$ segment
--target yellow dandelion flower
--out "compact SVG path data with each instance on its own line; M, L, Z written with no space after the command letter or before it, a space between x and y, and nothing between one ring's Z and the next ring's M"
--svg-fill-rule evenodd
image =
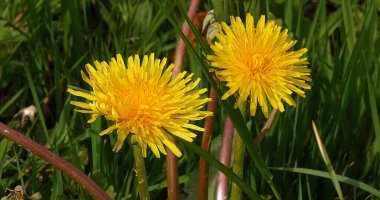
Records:
M95 69L89 64L85 65L88 76L82 71L82 79L93 88L90 93L71 89L67 91L74 95L88 99L90 103L71 101L71 104L80 108L79 112L93 114L88 123L94 122L98 116L103 115L107 120L111 120L116 123L101 132L100 135L108 134L117 129L118 140L113 150L116 151L130 133L135 134L137 141L142 148L143 155L145 158L147 146L152 150L156 157L160 157L160 152L166 155L164 145L170 149L178 158L182 155L179 149L170 139L167 131L190 142L197 136L190 130L202 131L205 129L189 123L191 121L200 120L213 114L210 112L202 110L203 104L211 100L200 96L208 90L204 89L193 90L201 80L191 81L193 74L186 76L186 72L182 72L175 78L171 80L173 64L170 64L165 70L166 62L166 57L163 60L155 59L153 53L149 56L144 56L141 63L138 55L129 57L127 63L127 68L120 54L118 55L108 63L95 61Z
M210 46L215 55L208 55L207 58L211 63L218 78L228 86L229 90L222 96L222 100L226 99L238 91L239 96L234 106L236 108L250 96L250 113L254 117L257 107L258 102L265 116L268 117L268 111L267 98L274 109L285 111L281 99L290 105L295 106L296 104L290 95L294 92L303 97L306 93L301 89L308 89L312 88L305 81L311 81L310 76L310 70L307 66L307 58L301 58L307 52L306 48L295 51L291 50L296 41L288 39L287 28L281 31L281 27L277 25L272 21L265 22L265 17L261 16L255 28L253 16L247 13L245 26L239 17L231 17L231 28L224 22L219 25L219 30L215 37L219 40Z

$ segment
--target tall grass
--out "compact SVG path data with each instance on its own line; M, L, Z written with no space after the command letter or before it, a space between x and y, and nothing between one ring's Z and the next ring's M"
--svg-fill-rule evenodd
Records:
M183 1L176 5L168 1L162 1L162 9L153 1L71 1L16 0L0 2L0 120L24 133L35 141L42 144L72 163L91 177L114 199L138 199L137 182L133 167L132 149L126 143L118 154L111 151L116 139L114 135L99 138L98 133L106 127L108 122L102 118L90 125L86 124L87 116L75 113L68 102L71 98L66 91L67 85L74 85L89 89L80 78L80 72L86 63L91 63L95 60L108 60L118 52L125 56L155 52L158 57L168 57L171 62L179 33L175 31L180 27L185 19L177 7L186 9L187 3ZM200 12L215 9L217 20L228 19L228 15L252 12L256 17L263 13L289 29L292 37L298 41L296 48L305 47L309 49L307 56L312 70L312 90L307 92L307 98L296 98L297 108L286 107L284 113L277 113L272 125L259 147L260 154L271 171L275 185L284 199L337 199L338 194L327 172L329 167L334 169L344 197L350 199L379 198L380 172L380 123L379 119L380 85L380 38L378 34L379 3L375 1L358 2L354 1L290 1L243 1L244 7L234 6L234 0L202 2ZM0 197L6 195L6 190L22 184L28 197L39 191L45 199L88 199L89 195L57 170L26 150L1 137L0 142ZM198 151L186 143L179 143L185 155L179 159L179 175L181 199L197 199ZM165 199L167 186L165 158L156 159L150 151L145 160L151 199ZM261 195L273 195L271 190L247 152L244 163L243 181ZM226 114L225 108L219 104L210 152L214 159L218 157ZM202 78L202 88L210 85L202 71L196 56L189 50L183 67ZM35 104L38 115L25 126L21 126L19 119L13 117L20 109ZM260 131L266 120L262 114L258 114L248 126L252 140ZM315 123L332 166L326 166L312 129L312 119ZM212 164L209 180L209 199L215 199L216 171ZM198 39L194 52L202 56L201 44ZM200 146L200 135L192 146Z

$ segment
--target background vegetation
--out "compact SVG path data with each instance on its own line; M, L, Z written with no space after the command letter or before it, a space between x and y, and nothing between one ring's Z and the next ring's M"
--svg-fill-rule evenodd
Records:
M119 153L112 153L112 148L117 136L100 137L96 135L108 125L105 119L99 119L89 126L86 122L88 116L73 112L73 107L68 103L71 98L66 91L68 85L87 87L81 79L79 71L83 69L85 64L98 60L108 60L120 52L124 57L135 54L141 55L155 52L157 56L172 59L178 39L177 31L167 20L167 15L172 16L180 29L185 18L170 1L162 1L162 9L153 1L144 0L116 1L90 0L76 1L54 0L6 0L0 2L0 121L18 130L71 162L97 182L113 199L137 199L137 184L133 168L132 149L126 144ZM284 199L337 199L337 193L330 179L320 177L327 169L313 133L311 122L314 120L336 173L353 179L352 184L340 183L345 199L379 199L380 177L380 126L378 105L380 101L380 51L379 22L380 4L375 0L362 1L340 0L309 0L243 1L244 8L234 7L234 1L202 1L197 16L198 24L202 24L202 17L209 9L215 9L216 20L228 20L228 16L242 9L255 15L263 14L283 25L298 42L295 48L307 47L312 75L312 90L308 91L305 99L296 97L297 108L287 107L285 112L277 114L269 131L260 145L259 150L267 165L272 168L275 183ZM0 137L0 197L6 195L6 189L12 189L17 185L22 185L28 197L37 192L42 194L43 199L89 199L88 194L50 165L7 139ZM184 155L179 161L181 199L197 199L198 156L193 150L180 145ZM166 199L166 168L165 157L157 159L150 151L145 161L152 199ZM244 166L244 181L261 195L272 195L271 190L256 168L250 156L246 155ZM226 113L219 105L212 141L211 154L218 158ZM184 68L202 78L201 87L210 87L193 54L188 54L185 59ZM23 125L19 117L14 117L21 109L30 105L36 105L38 115ZM249 125L252 139L259 133L265 122L263 115L259 113ZM215 199L216 170L210 165L209 192L210 199ZM187 10L188 1L181 1L178 5ZM201 48L196 44L196 51L201 55ZM371 192L365 191L362 187L376 190ZM200 144L200 133L195 142Z

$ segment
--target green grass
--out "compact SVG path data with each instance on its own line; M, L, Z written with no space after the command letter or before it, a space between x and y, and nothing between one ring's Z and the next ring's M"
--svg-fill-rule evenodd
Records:
M215 9L217 20L226 19L232 14L238 15L248 10L255 16L262 14L272 17L289 30L291 36L298 41L296 48L307 47L312 76L312 88L304 99L296 97L297 108L285 107L286 112L277 114L271 128L260 145L259 150L264 166L257 168L257 163L251 159L252 152L246 152L242 187L249 193L251 189L261 195L274 195L260 172L269 167L273 176L273 180L283 199L329 199L338 198L313 132L311 122L314 120L345 199L379 199L380 171L380 123L379 119L380 87L380 38L378 32L380 28L379 14L380 6L377 1L310 1L303 0L291 1L243 1L244 6L229 0L216 1L202 1L200 11ZM125 56L137 54L141 55L153 52L159 57L167 57L172 61L181 26L185 18L181 13L188 8L184 0L177 4L159 1L163 6L158 6L155 1L79 1L75 3L66 1L16 0L0 2L0 121L16 129L65 158L91 177L114 199L138 199L136 178L133 169L133 157L131 147L126 143L118 154L111 151L116 139L116 135L101 137L96 135L110 124L105 119L99 119L91 125L86 123L88 116L74 112L68 101L73 98L66 91L68 85L89 89L81 79L80 72L86 63L91 63L95 60L108 60L118 52ZM28 197L37 192L41 193L44 199L89 199L88 194L62 174L42 160L7 139L0 137L0 197L5 196L5 190L22 184ZM216 167L221 168L211 156L218 158L222 131L226 113L241 117L240 112L231 110L229 106L233 100L219 102L211 150L209 155L197 149L201 139L201 132L193 144L179 144L184 156L179 159L179 167L181 199L196 199L199 154L211 160L211 168L209 191L210 200L215 198ZM152 200L166 197L166 165L164 157L158 159L149 151L145 161ZM183 67L202 78L202 87L212 86L205 72L202 51L209 52L207 44L200 41L199 33L196 48L192 50L189 45ZM246 142L257 135L266 120L259 111L247 128L242 122L238 128L247 131ZM20 127L19 120L13 117L19 110L30 105L37 106L38 116L24 127Z

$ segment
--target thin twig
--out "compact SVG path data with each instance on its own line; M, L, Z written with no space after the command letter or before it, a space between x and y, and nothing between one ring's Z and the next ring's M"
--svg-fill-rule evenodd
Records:
M210 91L210 95L208 96L212 99L209 103L208 101L207 110L209 111L213 113L214 113L213 116L210 116L205 119L205 127L204 125L205 130L203 134L201 145L201 148L207 152L209 152L214 124L215 120L215 114L216 110L217 106L217 96L215 91L213 87L212 87ZM208 198L208 181L209 169L209 165L207 161L201 157L200 158L199 162L199 166L198 195L198 200L207 200Z
M219 161L229 168L230 167L231 159L231 153L233 136L234 128L231 120L230 117L227 117L226 120L223 133L222 139L222 143L220 152L219 157ZM228 191L228 179L223 173L219 172L218 171L217 178L217 179L216 200L222 200L227 199Z
M53 153L41 145L33 141L22 134L10 128L4 124L0 122L0 134L9 139L20 145L25 149L30 151L42 159L46 161L63 172L67 176L79 185L86 191L95 199L104 200L110 200L111 198L105 193L103 189L99 187L96 183L81 171L74 166L72 164Z
M277 112L277 109L273 109L270 115L265 124L261 130L259 134L255 139L255 145L258 146L259 146L259 145L264 138L266 133L267 133L270 128L275 116Z
M171 149L166 148L167 154L166 158L167 168L167 176L168 188L167 186L168 194L168 200L179 200L179 193L178 170L178 162L177 157L169 150ZM186 50L185 44L182 39L179 39L175 54L174 66L172 75L172 79L176 77L182 70L183 61ZM198 8L200 0L191 0L188 11L188 18L193 19ZM190 31L189 25L185 22L182 27L182 33L188 38ZM177 142L172 138L171 138L174 143Z

